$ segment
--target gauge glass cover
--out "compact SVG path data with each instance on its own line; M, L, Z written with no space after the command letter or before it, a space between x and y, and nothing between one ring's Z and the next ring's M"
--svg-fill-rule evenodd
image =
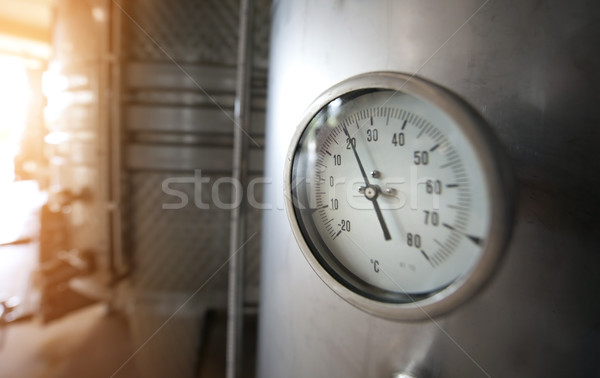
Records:
M506 158L485 121L467 103L451 92L426 80L397 73L372 73L348 79L326 92L312 105L300 125L291 146L286 169L286 195L290 222L303 252L319 276L336 292L351 303L367 311L389 318L421 318L447 311L473 294L488 277L506 244L510 227L511 190Z

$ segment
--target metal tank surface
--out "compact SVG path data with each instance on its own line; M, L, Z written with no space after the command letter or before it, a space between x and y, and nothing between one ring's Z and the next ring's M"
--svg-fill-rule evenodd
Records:
M258 375L263 378L288 377L585 377L600 376L600 273L599 201L598 196L600 162L595 153L600 140L600 3L589 1L337 1L280 1L273 4L266 144L266 176L273 182L266 187L263 234ZM475 107L492 127L510 157L517 183L516 213L511 241L491 281L471 300L447 314L423 321L390 321L367 314L340 299L314 274L295 241L283 205L284 164L292 137L305 110L327 88L355 74L381 70L413 73L449 88Z

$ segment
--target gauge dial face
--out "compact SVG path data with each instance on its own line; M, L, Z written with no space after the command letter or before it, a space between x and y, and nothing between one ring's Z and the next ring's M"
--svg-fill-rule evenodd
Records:
M400 317L408 307L429 316L422 306L433 305L451 296L469 280L483 281L507 237L505 213L506 202L493 196L508 197L501 189L502 177L494 163L502 160L481 118L453 94L421 79L412 78L409 84L401 74L375 74L346 82L326 94L316 110L305 118L292 145L287 174L291 222L303 251L319 275L339 294L365 310L391 317ZM491 234L493 227L502 235Z

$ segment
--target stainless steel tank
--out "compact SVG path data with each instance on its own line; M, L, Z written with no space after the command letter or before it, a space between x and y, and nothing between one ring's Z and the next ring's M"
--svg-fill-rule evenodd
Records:
M369 1L298 1L282 0L273 2L265 174L273 181L265 189L265 203L271 206L264 214L258 374L262 377L392 377L404 373L419 377L504 377L599 376L600 338L600 246L598 213L600 203L598 196L600 161L594 153L600 140L600 49L600 3L589 1ZM320 93L343 79L361 73L382 70L414 73L451 89L473 105L488 120L510 156L518 185L517 211L511 243L491 282L472 300L446 315L419 322L388 321L368 314L348 304L331 291L310 268L293 237L283 206L283 183L284 165L289 144L303 112Z

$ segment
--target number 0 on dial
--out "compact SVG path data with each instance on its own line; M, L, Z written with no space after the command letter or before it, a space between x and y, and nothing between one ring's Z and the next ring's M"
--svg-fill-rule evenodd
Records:
M312 104L300 124L291 144L285 174L286 206L292 229L304 255L317 274L341 297L365 311L390 319L415 319L431 317L450 310L473 295L489 277L508 241L512 221L513 185L506 157L486 122L472 107L448 90L423 79L398 73L378 72L353 77L329 89Z

